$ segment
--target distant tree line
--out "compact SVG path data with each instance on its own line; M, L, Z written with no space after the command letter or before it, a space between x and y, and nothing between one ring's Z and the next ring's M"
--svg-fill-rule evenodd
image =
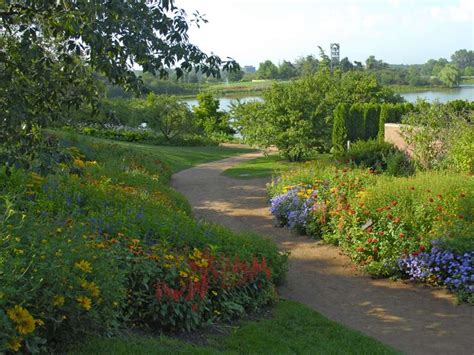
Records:
M401 65L389 64L381 60L376 59L373 55L369 56L364 63L356 61L352 62L346 57L342 58L337 66L342 72L356 70L367 71L373 73L381 84L386 85L408 85L417 86L440 85L451 87L457 86L460 82L461 76L474 76L474 51L470 50L462 49L455 52L451 57L451 62L444 58L428 60L425 64ZM312 55L298 58L294 63L284 60L278 64L274 64L271 60L266 60L260 64L255 74L245 74L243 78L247 78L281 80L288 80L314 74L323 66L327 66L329 58L325 54L320 48L320 57L319 59Z

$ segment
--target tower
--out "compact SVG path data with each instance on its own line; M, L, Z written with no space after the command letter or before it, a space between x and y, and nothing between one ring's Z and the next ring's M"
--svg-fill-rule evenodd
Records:
M331 43L330 46L330 51L331 67L331 71L339 64L340 58L340 47L339 43Z

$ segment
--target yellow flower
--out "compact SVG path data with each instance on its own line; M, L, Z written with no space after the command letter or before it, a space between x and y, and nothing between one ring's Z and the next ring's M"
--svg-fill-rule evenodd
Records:
M89 291L93 297L98 298L100 294L100 290L98 286L97 286L95 282L88 282L85 280L83 280L81 284L81 287Z
M193 254L194 257L197 258L201 258L202 256L202 252L195 248Z
M8 341L7 345L9 349L15 352L17 352L20 350L23 339L20 337L13 337Z
M83 260L80 261L75 263L75 267L86 273L88 273L92 272L92 268L91 264L87 261Z
M165 255L165 260L174 260L174 256L170 254L169 255Z
M92 308L92 303L91 299L85 296L80 296L76 299L77 301L81 307L88 311L89 310Z
M31 314L24 308L18 305L15 306L15 307L8 310L7 313L8 317L16 324L17 331L21 334L26 334L30 333L34 331L36 326L35 321Z
M180 271L179 274L180 276L184 278L188 277L188 273L184 271Z
M59 307L63 305L64 305L65 301L65 298L62 296L55 296L53 300L53 305Z
M77 167L81 168L85 167L85 165L84 161L79 158L75 158L77 159L74 159L74 165Z
M208 267L208 260L206 259L202 259L198 261L196 261L196 265L199 267Z

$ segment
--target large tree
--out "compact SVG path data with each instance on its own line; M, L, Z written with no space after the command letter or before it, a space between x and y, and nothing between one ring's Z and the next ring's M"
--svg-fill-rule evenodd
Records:
M457 51L451 56L451 58L452 62L462 71L467 67L472 66L470 67L474 67L474 51L470 50L462 49Z
M455 65L451 64L447 64L439 73L439 78L443 83L444 84L449 87L453 87L458 86L461 78L461 75L459 70Z
M194 69L208 75L219 75L221 67L231 69L238 65L232 60L223 61L217 56L207 55L189 41L188 32L191 22L198 25L205 21L197 11L190 20L183 10L175 6L174 0L142 0L126 1L92 0L5 0L0 2L0 142L9 147L17 143L18 131L30 132L33 126L59 117L64 106L78 106L85 102L94 104L98 99L98 91L95 78L96 73L102 74L113 83L131 90L140 91L141 81L133 71L137 64L146 72L163 76L167 74L167 69L173 67L179 76Z
M278 77L278 68L271 60L267 60L259 64L259 67L257 71L257 75L259 79L277 79Z

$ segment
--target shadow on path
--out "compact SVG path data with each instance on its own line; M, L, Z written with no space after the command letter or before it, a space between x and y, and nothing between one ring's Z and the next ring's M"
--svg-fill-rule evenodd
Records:
M454 297L444 290L421 285L383 279L375 280L357 271L348 258L340 253L337 248L303 237L295 235L286 229L276 228L269 210L265 186L269 179L240 180L222 176L221 172L240 162L262 156L259 152L239 156L201 165L175 174L172 179L172 185L187 197L197 217L226 226L236 232L251 231L276 241L283 250L290 251L289 270L285 284L278 289L283 297L301 302L331 319L363 332L406 353L415 354L474 354L474 307L467 305L454 305Z

